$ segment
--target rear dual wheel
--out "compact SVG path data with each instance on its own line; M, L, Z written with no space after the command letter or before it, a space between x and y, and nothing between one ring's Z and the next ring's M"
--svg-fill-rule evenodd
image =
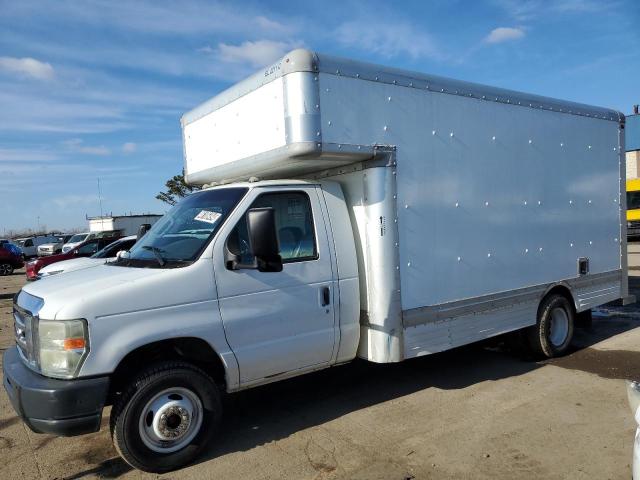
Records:
M537 323L526 330L525 335L528 345L537 358L551 358L563 355L570 346L573 335L576 314L574 308L567 298L559 294L551 294L543 299L538 309Z

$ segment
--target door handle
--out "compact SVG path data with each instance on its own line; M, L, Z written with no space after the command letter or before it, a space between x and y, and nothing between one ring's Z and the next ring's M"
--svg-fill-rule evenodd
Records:
M328 286L325 286L321 288L321 306L326 306L330 304L330 290Z

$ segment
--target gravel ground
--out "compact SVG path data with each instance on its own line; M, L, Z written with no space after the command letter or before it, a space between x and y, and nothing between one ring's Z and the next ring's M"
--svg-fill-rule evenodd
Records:
M497 347L471 346L394 365L374 365L362 361L230 396L225 401L224 433L194 465L162 478L281 479L404 479L443 478L504 479L629 478L635 425L628 407L623 379L640 377L640 313L631 307L601 311L588 330L577 330L574 351L561 359L537 363L525 361ZM31 433L17 417L4 392L0 393L0 478L149 478L154 476L132 470L117 457L109 439L107 412L100 433L75 438L59 438ZM13 345L11 298L26 281L22 270L9 277L0 277L0 351ZM633 281L634 291L640 283Z

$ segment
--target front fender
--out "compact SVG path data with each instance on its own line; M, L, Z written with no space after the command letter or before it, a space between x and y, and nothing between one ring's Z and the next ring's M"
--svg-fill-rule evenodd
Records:
M126 355L139 347L152 343L173 338L192 337L204 340L219 354L225 369L228 390L235 390L239 385L239 371L237 362L226 341L220 316L217 300L203 301L113 315L95 318L89 325L89 353L80 371L80 377L97 376L111 374Z

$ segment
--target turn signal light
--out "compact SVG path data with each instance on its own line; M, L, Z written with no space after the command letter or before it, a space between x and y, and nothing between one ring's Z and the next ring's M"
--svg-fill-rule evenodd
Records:
M63 346L64 350L68 350L83 349L85 346L85 339L83 338L66 338L65 340L64 338Z

